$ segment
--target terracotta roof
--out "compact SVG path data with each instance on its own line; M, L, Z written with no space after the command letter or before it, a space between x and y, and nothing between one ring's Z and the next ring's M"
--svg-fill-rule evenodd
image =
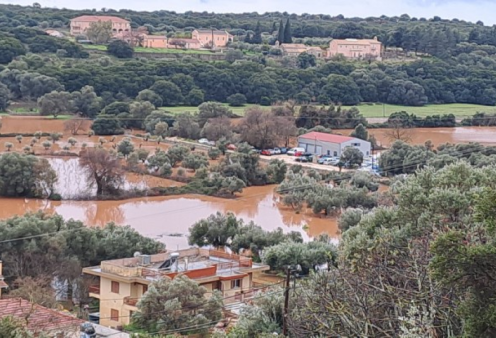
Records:
M8 286L8 285L4 280L0 280L0 288L7 288Z
M323 142L338 143L340 144L349 141L354 140L355 138L347 136L317 132L309 132L311 133L304 134L299 136L299 138L303 138L307 139L323 141Z
M155 35L151 35L143 34L143 38L146 39L152 40L153 39L158 39L163 40L167 38L164 36Z
M369 39L336 39L331 42L332 43L336 42L335 43L343 45L362 45L377 44L381 44L381 42L377 40Z
M0 299L0 318L7 316L11 316L27 322L27 328L35 333L52 331L75 330L79 330L79 325L85 322L74 317L30 302L21 298L9 298L7 299Z
M129 23L129 21L119 17L111 16L98 16L84 15L71 19L71 21L82 21L91 22L106 21L110 21L120 23Z
M212 30L208 29L196 29L197 32L202 33L208 33L212 34ZM227 32L228 31L223 30L214 30L213 33L216 34L225 34L232 35Z

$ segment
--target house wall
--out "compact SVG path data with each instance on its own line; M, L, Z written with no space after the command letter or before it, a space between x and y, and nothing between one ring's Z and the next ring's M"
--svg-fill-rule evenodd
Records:
M341 157L341 144L337 143L333 143L299 137L298 140L298 147L305 148L307 152L318 155L323 155L323 154Z
M196 30L192 32L192 39L195 39L199 41L202 46L205 46L211 43L212 43L212 32L201 32ZM214 31L213 36L213 45L216 47L226 47L229 41L230 41L230 37L228 33L227 32L223 33L215 33Z
M362 58L368 56L373 56L377 58L381 58L382 46L381 42L377 41L371 41L357 40L355 44L353 41L334 40L330 42L330 46L328 50L328 56L334 56L340 54L347 58Z
M143 41L143 47L150 48L168 48L167 38L165 36L161 37L156 36L152 37L148 36L144 36Z
M73 35L85 34L85 33L89 27L90 28L91 23L100 21L101 20L87 21L72 20L70 24L70 34ZM131 31L130 23L112 22L112 29L114 33L122 32L127 31ZM111 21L109 20L102 20L105 21Z
M355 139L351 141L347 141L341 144L343 151L347 146L352 146L360 150L364 156L364 157L368 157L371 156L371 144L370 142L359 139Z

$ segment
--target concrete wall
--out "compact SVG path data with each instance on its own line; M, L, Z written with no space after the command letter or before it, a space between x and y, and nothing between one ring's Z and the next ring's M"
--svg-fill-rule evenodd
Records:
M341 144L343 152L346 147L351 146L360 150L365 158L371 156L371 146L370 142L359 139L355 139L352 141L348 141Z
M333 143L320 141L318 140L301 138L301 136L298 140L298 147L305 148L307 152L318 155L324 155L322 154L333 156L341 156L341 151L342 151L340 143Z

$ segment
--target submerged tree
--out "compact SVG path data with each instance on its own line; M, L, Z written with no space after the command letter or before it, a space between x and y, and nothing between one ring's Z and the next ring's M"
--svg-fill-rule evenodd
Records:
M97 196L108 195L118 193L123 182L123 173L120 162L117 155L113 154L102 148L93 148L89 149L85 149L80 158L80 165L84 168L90 187L97 186Z

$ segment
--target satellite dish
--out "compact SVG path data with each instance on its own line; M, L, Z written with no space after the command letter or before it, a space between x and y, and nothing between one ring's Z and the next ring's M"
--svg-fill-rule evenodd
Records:
M136 257L141 256L141 252L137 251L135 252L134 252L133 256Z

